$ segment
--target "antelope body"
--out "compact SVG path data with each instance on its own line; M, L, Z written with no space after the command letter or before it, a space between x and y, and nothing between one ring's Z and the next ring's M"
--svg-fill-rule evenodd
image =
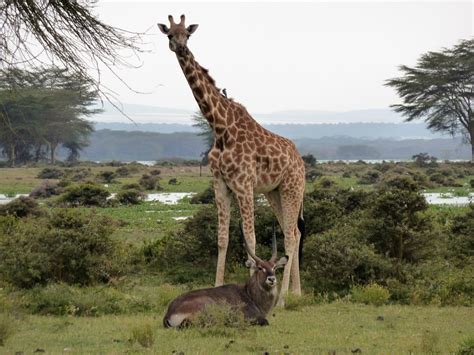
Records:
M218 287L192 291L178 297L172 301L163 320L164 327L180 327L188 323L192 323L193 320L206 306L214 304L229 304L235 311L242 312L245 318L255 324L262 325L268 325L267 315L275 305L278 297L277 286L277 282L275 272L279 267L284 267L288 260L287 256L282 257L277 261L276 241L274 235L273 240L273 253L272 257L269 261L265 261L257 257L248 247L245 242L245 246L251 258L247 261L246 265L255 271L246 284L242 285L231 284Z

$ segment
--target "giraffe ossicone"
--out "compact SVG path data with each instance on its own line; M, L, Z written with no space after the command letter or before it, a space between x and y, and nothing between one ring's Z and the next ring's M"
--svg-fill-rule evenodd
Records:
M302 221L304 191L305 187L305 172L304 163L294 144L288 139L277 135L267 130L257 123L242 105L223 95L206 69L197 62L187 45L187 41L196 30L198 25L185 26L185 16L181 14L180 23L176 24L170 14L170 26L158 24L159 29L168 36L170 50L175 52L180 66L202 113L209 123L214 133L215 141L209 153L209 162L212 175L218 214L218 256L215 285L220 287L224 282L225 261L229 239L231 192L235 195L240 211L245 239L251 251L255 253L254 208L254 193L264 193L284 233L285 252L289 259L284 270L279 305L283 305L285 295L289 289L291 275L291 291L297 295L301 294L298 254L301 236L298 226L298 220Z

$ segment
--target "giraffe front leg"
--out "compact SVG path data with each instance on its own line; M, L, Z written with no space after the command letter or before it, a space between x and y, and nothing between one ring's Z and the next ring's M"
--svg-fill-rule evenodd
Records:
M224 279L226 256L229 239L229 232L231 208L231 197L227 186L222 179L215 179L214 184L215 197L218 213L218 256L216 272L215 286L217 287L224 284Z
M254 226L254 209L253 188L249 187L251 188L244 189L245 193L239 194L236 195L239 205L242 222L243 233L246 242L251 251L255 253L256 242ZM250 268L250 275L253 275L253 270L254 269ZM251 255L248 255L249 260Z

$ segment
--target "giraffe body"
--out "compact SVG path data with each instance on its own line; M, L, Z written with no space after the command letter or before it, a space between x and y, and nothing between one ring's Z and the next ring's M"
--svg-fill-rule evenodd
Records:
M279 304L283 305L283 298L289 289L290 273L292 281L292 291L296 294L301 294L299 271L298 251L301 234L297 226L298 219L302 213L302 206L305 183L304 163L292 141L268 131L256 122L242 105L221 94L214 81L205 69L196 62L193 55L187 46L187 39L196 29L198 25L184 26L184 15L182 15L180 24L175 24L171 16L169 16L171 26L158 25L163 33L167 34L170 40L170 49L175 52L179 63L202 113L206 118L214 132L215 140L212 148L209 153L209 165L212 173L218 213L218 257L215 286L221 286L224 282L225 261L229 237L231 192L235 195L239 205L243 226L244 236L251 251L255 253L254 208L254 193L264 193L279 222L285 237L285 251L289 259L285 267Z

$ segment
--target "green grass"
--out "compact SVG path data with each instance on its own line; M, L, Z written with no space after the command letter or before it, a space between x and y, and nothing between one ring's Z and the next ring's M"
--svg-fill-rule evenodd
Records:
M474 311L470 308L450 308L402 306L384 306L378 307L338 302L314 306L309 306L297 311L275 310L275 316L269 316L270 327L252 327L245 330L230 330L226 332L203 332L198 329L176 330L164 329L161 324L162 314L131 315L91 317L78 317L26 316L17 322L15 333L7 340L1 351L7 353L23 352L30 353L39 348L49 353L61 353L70 351L76 353L109 353L140 352L148 349L152 353L177 353L208 354L232 352L251 353L277 353L312 354L332 352L350 354L358 349L365 353L419 353L428 352L453 353L474 331ZM147 349L135 338L142 330L153 340L145 342Z

